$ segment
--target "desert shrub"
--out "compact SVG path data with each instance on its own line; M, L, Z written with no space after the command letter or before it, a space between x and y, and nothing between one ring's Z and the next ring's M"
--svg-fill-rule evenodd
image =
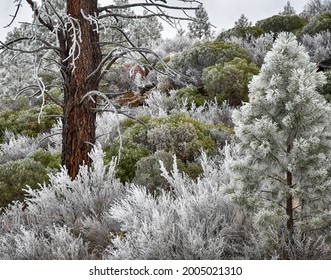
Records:
M204 124L211 125L222 125L228 128L233 127L232 118L231 116L233 109L226 101L220 104L215 100L207 100L198 106L195 102L190 104L186 98L178 98L177 91L172 91L169 96L165 95L158 91L154 91L146 100L146 105L140 108L136 108L135 112L136 116L147 115L153 118L167 117L171 114L179 113L180 112L188 114L191 118L195 119ZM191 86L187 89L193 93L196 92L194 87ZM185 91L185 88L178 91Z
M208 43L194 45L194 46L180 53L173 56L169 63L169 65L175 69L180 73L184 74L189 82L194 84L199 89L201 85L201 77L203 69L210 66L217 64L222 64L226 62L234 59L235 57L246 58L248 59L247 53L237 45L235 44L220 42L206 42Z
M61 154L59 153L55 154L50 152L43 149L38 149L38 150L34 152L31 156L31 158L37 162L40 162L44 167L49 168L52 170L58 170L60 169L61 159Z
M166 179L162 175L160 169L160 161L162 161L164 168L168 171L170 171L172 166L173 161L173 157L171 153L163 150L159 150L152 155L147 157L141 158L136 164L136 172L133 181L134 184L139 185L146 187L148 192L154 195L159 195L163 190L170 191L170 186ZM203 172L201 165L197 162L187 162L186 164L181 160L177 157L176 162L179 170L184 173L188 175L190 178L195 179Z
M114 157L118 157L118 161L116 165L116 176L122 183L130 181L134 178L136 169L135 165L140 159L149 155L149 151L146 146L147 142L147 132L145 127L141 124L134 120L130 119L126 119L120 122L120 126L121 134L116 138L115 138L113 143L109 145L104 148L105 154L105 161L108 162ZM145 123L148 123L150 118L148 117L141 117L140 120Z
M183 160L183 162L189 161L193 161L200 152L198 152L202 149L211 154L215 152L215 144L210 135L210 131L211 127L191 118L187 113L177 113L164 118L153 119L150 123L150 128L147 133L147 139L148 145L151 151L154 152L158 150L164 150L176 154L179 159Z
M16 161L14 160L22 159L28 156L36 150L38 146L36 140L30 137L26 136L18 135L13 135L15 134L6 130L3 134L3 139L4 143L0 144L0 164L3 164L9 161Z
M331 55L331 32L329 31L323 31L313 35L305 34L302 37L302 43L306 49L306 50L309 54L310 57L313 62L317 63L323 60L328 59Z
M187 87L179 89L180 90L176 91L175 95L179 100L179 102L183 102L184 101L188 104L188 108L190 108L192 104L193 103L199 106L203 105L205 103L205 99L203 95L200 93L199 92L197 88L191 85Z
M229 37L231 38L226 39L226 42L231 43L237 44L247 52L252 62L261 67L263 63L266 54L271 48L275 40L274 33L270 32L272 33L264 33L263 35L255 37L253 36L248 37L250 38L240 38L233 36Z
M38 139L40 147L41 147L54 154L58 154L62 152L62 126L63 126L61 118L57 118L56 122L54 123L48 132L43 133L39 134L37 139Z
M223 31L217 36L216 41L225 41L225 42L232 37L235 37L244 39L248 39L251 37L257 37L261 36L264 32L264 31L261 27L255 26L239 26L228 30Z
M10 142L13 146L12 151L8 152L8 148L5 149L5 153L1 156L2 163L0 166L0 207L4 207L15 200L23 201L25 193L24 190L28 184L33 189L38 188L38 185L49 180L48 174L58 171L60 167L60 154L53 154L43 149L36 150L36 146L34 142L31 145L25 140L24 145L20 145L23 139L30 139L30 138L20 136L21 142ZM13 143L17 143L16 147Z
M106 161L119 154L119 159L116 168L116 176L123 182L131 182L134 177L137 176L137 162L146 157L151 156L156 152L162 150L171 154L175 154L184 164L181 170L186 172L189 167L189 163L194 162L202 149L206 151L211 156L217 149L215 140L211 136L210 130L215 129L223 130L224 126L205 124L190 117L185 108L184 112L176 111L171 114L164 117L141 117L140 120L144 122L148 129L136 121L131 119L122 120L120 124L121 135L115 139L114 143L105 147ZM193 176L197 173L192 164L191 168L192 172L187 171Z
M153 90L145 100L145 105L143 108L143 112L140 113L144 114L148 113L151 117L163 117L167 116L170 112L171 111L176 108L180 105L176 99L175 94L173 94L174 91L172 92L168 95L162 93L161 91L155 90L154 92Z
M49 238L40 237L39 233L33 229L29 230L22 228L21 230L21 234L17 235L13 238L7 232L1 239L0 244L5 240L10 243L1 247L2 251L0 255L0 258L14 260L38 260L53 259L70 260L83 259L88 253L88 248L87 244L84 244L82 238L78 237L79 238L74 237L70 232L67 227L54 226L52 227L48 227L44 229L44 233Z
M273 33L277 34L277 33L286 31L289 32L296 33L300 32L303 27L306 23L305 19L297 15L274 15L274 16L258 21L257 20L256 26L259 27L264 30L265 33L273 32Z
M15 200L23 201L25 193L24 190L28 184L32 189L38 188L38 183L48 182L48 172L50 172L50 169L48 169L39 162L36 161L31 158L26 158L15 161L11 161L0 165L0 207L4 207Z
M191 107L187 112L192 118L197 120L205 124L219 126L221 126L218 128L227 130L232 133L231 129L233 126L232 117L232 113L234 108L230 106L227 102L223 102L220 106L216 100L208 100L203 105L198 107L193 105Z
M141 159L149 155L149 150L143 145L135 142L126 135L126 139L124 139L122 144L124 148L121 148L118 140L113 144L105 148L105 160L108 161L112 158L119 155L119 159L116 168L116 176L122 183L126 182L130 182L134 177L136 172L136 163Z
M248 101L248 84L251 79L253 75L258 74L259 70L256 64L250 63L246 60L240 58L236 58L229 62L228 62L223 65L219 64L204 69L202 77L202 81L206 92L212 100L215 96L217 100L220 104L227 100L231 106L236 106L240 105L244 101Z
M163 161L166 170L170 170L172 165L173 159L171 154L167 152L163 151L157 151L152 155L141 158L136 164L136 169L135 176L132 182L137 185L145 186L148 192L152 194L158 194L162 190L169 190L169 185L165 178L161 174L159 161Z
M119 132L119 128L120 122L121 120L125 119L125 116L111 112L104 112L102 113L97 115L96 128L96 136L97 140L102 146L106 146L107 144L112 143Z
M0 112L6 109L14 110L15 111L25 109L30 107L30 100L28 97L20 96L16 98L15 99L7 97L8 98L2 97L0 97Z
M121 183L114 178L115 166L113 162L106 166L103 162L103 154L100 146L97 146L91 155L93 163L89 171L86 166L82 166L76 179L72 180L68 175L66 169L62 168L60 172L50 175L50 183L42 185L39 189L35 190L28 188L24 204L19 202L8 207L0 217L0 259L93 259L101 257L106 247L110 245L112 238L112 233L116 233L119 229L117 222L109 217L108 212L113 203L124 195L125 189Z
M121 230L126 233L124 237L118 236L108 248L108 254L104 258L125 259L224 259L241 257L245 240L249 234L249 230L245 226L244 214L224 198L223 189L228 179L221 169L204 154L202 160L203 173L197 180L193 180L185 175L180 173L175 160L170 174L162 165L162 174L172 188L172 193L162 192L159 196L155 197L148 193L145 188L132 185L126 198L118 202L109 212L111 218L116 219L121 225Z
M23 109L18 111L10 109L4 110L0 113L0 131L8 130L16 134L21 134L32 137L36 137L40 133L49 130L56 121L56 119L48 117L42 117L38 122L38 117L40 113L40 108L35 107L33 108ZM45 105L43 108L43 116L51 115L54 116L62 115L62 110L59 106L55 105ZM4 140L0 137L0 142Z

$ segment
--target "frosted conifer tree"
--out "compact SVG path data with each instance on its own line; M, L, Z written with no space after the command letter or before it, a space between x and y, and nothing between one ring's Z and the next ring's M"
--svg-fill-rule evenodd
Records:
M260 74L253 77L249 87L249 95L250 101L234 112L233 118L237 140L234 150L228 151L226 165L231 177L229 192L233 199L238 203L244 205L255 214L256 226L269 236L274 232L278 237L283 236L286 245L293 246L293 238L300 238L311 231L328 228L331 224L331 216L330 207L331 203L330 156L331 147L330 136L331 107L317 91L318 87L325 83L325 75L316 71L316 65L309 61L309 57L303 46L299 44L293 34L281 33L275 42L271 50L266 56Z
M235 23L235 27L239 28L242 27L248 27L252 25L252 22L249 21L247 17L246 17L243 13Z
M285 6L284 5L283 11L278 14L282 15L287 16L295 15L296 13L295 8L294 10L293 5L292 7L289 0Z
M133 22L128 25L129 30L130 38L135 44L138 47L147 46L152 46L154 41L154 43L161 38L161 33L163 29L163 27L159 20L156 18L151 17L147 17L137 21ZM147 10L142 13L147 16Z
M195 20L189 23L188 26L189 31L188 36L191 38L198 38L196 39L209 38L212 34L210 21L209 23L209 17L207 12L203 6L202 3L199 7L199 9L195 11Z

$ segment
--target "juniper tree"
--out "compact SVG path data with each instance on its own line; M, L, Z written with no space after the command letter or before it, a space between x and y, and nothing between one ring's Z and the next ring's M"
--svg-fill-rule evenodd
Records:
M231 179L229 192L234 201L243 205L256 214L256 225L262 228L270 238L271 232L277 231L278 237L285 232L285 240L287 245L292 245L293 238L298 236L300 232L305 234L311 231L330 227L331 223L331 186L330 173L331 169L330 154L331 148L330 135L331 107L316 90L325 82L325 75L316 71L316 65L309 61L309 57L303 46L298 43L295 36L289 33L280 33L271 50L266 56L263 65L259 74L253 78L249 86L249 102L245 104L232 115L235 126L236 142L234 151L228 153L226 163Z
M116 23L122 20L134 21L149 18L161 18L166 22L175 26L178 20L190 20L189 12L197 9L198 1L177 0L171 4L154 0L148 1L118 1L114 3L110 0L108 5L100 6L98 0L69 0L65 1L53 0L42 0L39 4L32 0L13 0L17 5L17 10L13 18L13 22L23 1L29 4L34 16L31 25L31 34L27 33L0 46L0 50L30 53L35 55L36 61L35 75L41 94L45 93L44 83L39 74L43 71L51 71L60 73L64 96L63 101L63 127L62 164L66 166L71 177L75 177L79 170L79 166L84 163L90 166L91 160L88 155L91 150L96 139L95 132L96 115L100 108L95 102L95 95L106 97L98 91L100 82L107 71L120 59L130 57L137 61L142 57L147 66L152 65L146 55L152 52L145 48L141 48L132 41L124 26ZM100 39L103 32L122 34L105 41ZM131 9L148 11L143 14L130 14ZM183 15L171 15L171 11L181 11ZM104 98L107 104L102 104L103 109L110 101ZM24 46L23 42L28 42Z

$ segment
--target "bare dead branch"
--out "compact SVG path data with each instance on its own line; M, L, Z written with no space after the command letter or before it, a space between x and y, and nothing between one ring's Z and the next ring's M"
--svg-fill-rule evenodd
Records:
M44 40L40 38L35 38L32 40L40 42L46 46L33 50L24 50L15 48L10 46L20 42L23 41L31 41L31 38L29 37L21 37L19 38L18 38L6 43L4 43L0 41L0 50L7 49L18 52L30 53L34 53L38 52L42 50L53 50L57 52L57 53L61 52L61 49L57 47L54 46L45 40Z
M109 17L114 17L130 19L140 19L157 17L162 18L170 19L175 20L190 21L191 19L191 18L175 16L167 15L163 13L157 13L142 15L126 15L118 13L113 13L109 12L109 13L99 16L98 19L101 19Z
M52 23L51 22L47 22L42 18L41 18L39 10L36 6L36 2L35 2L32 0L26 0L26 1L30 6L34 14L35 18L37 18L40 23L52 32L54 31L54 27Z
M109 12L109 10L118 9L125 9L137 7L150 7L163 8L169 10L190 10L194 11L200 9L197 7L179 6L175 6L163 4L155 3L156 2L147 3L142 2L140 3L134 3L122 5L109 5L97 8L99 13L104 12ZM193 4L202 4L198 1L194 1L196 0L189 1L181 0L181 2Z
M4 26L4 28L10 27L16 18L18 14L19 10L22 5L22 3L21 5L22 0L17 0L18 2L19 3L15 6L17 7L15 12L14 15L9 15L13 18L12 19L9 23L8 25Z
M14 48L8 46L8 44L6 44L0 41L0 50L3 49L8 49L12 51L23 53L30 53L30 54L34 53L38 53L44 50L55 50L59 51L59 49L54 47L46 46L42 47L32 50L26 50Z

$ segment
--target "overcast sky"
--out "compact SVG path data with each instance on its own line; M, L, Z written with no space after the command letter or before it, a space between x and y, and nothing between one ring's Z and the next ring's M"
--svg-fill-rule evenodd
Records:
M233 27L235 21L239 18L241 14L245 14L248 19L254 23L258 20L277 14L283 9L288 0L202 0L209 15L210 22L217 27L216 32ZM15 4L13 4L14 0L0 0L0 40L3 41L9 29L3 27L9 23L11 19L10 15L15 13ZM19 21L29 21L31 18L31 12L27 4L23 1L23 7L20 11L19 16ZM290 3L295 9L297 13L300 13L305 5L310 0L291 0ZM177 32L165 27L164 36L170 37ZM101 0L100 3L109 3L112 1L106 0ZM18 25L18 19L14 22Z

